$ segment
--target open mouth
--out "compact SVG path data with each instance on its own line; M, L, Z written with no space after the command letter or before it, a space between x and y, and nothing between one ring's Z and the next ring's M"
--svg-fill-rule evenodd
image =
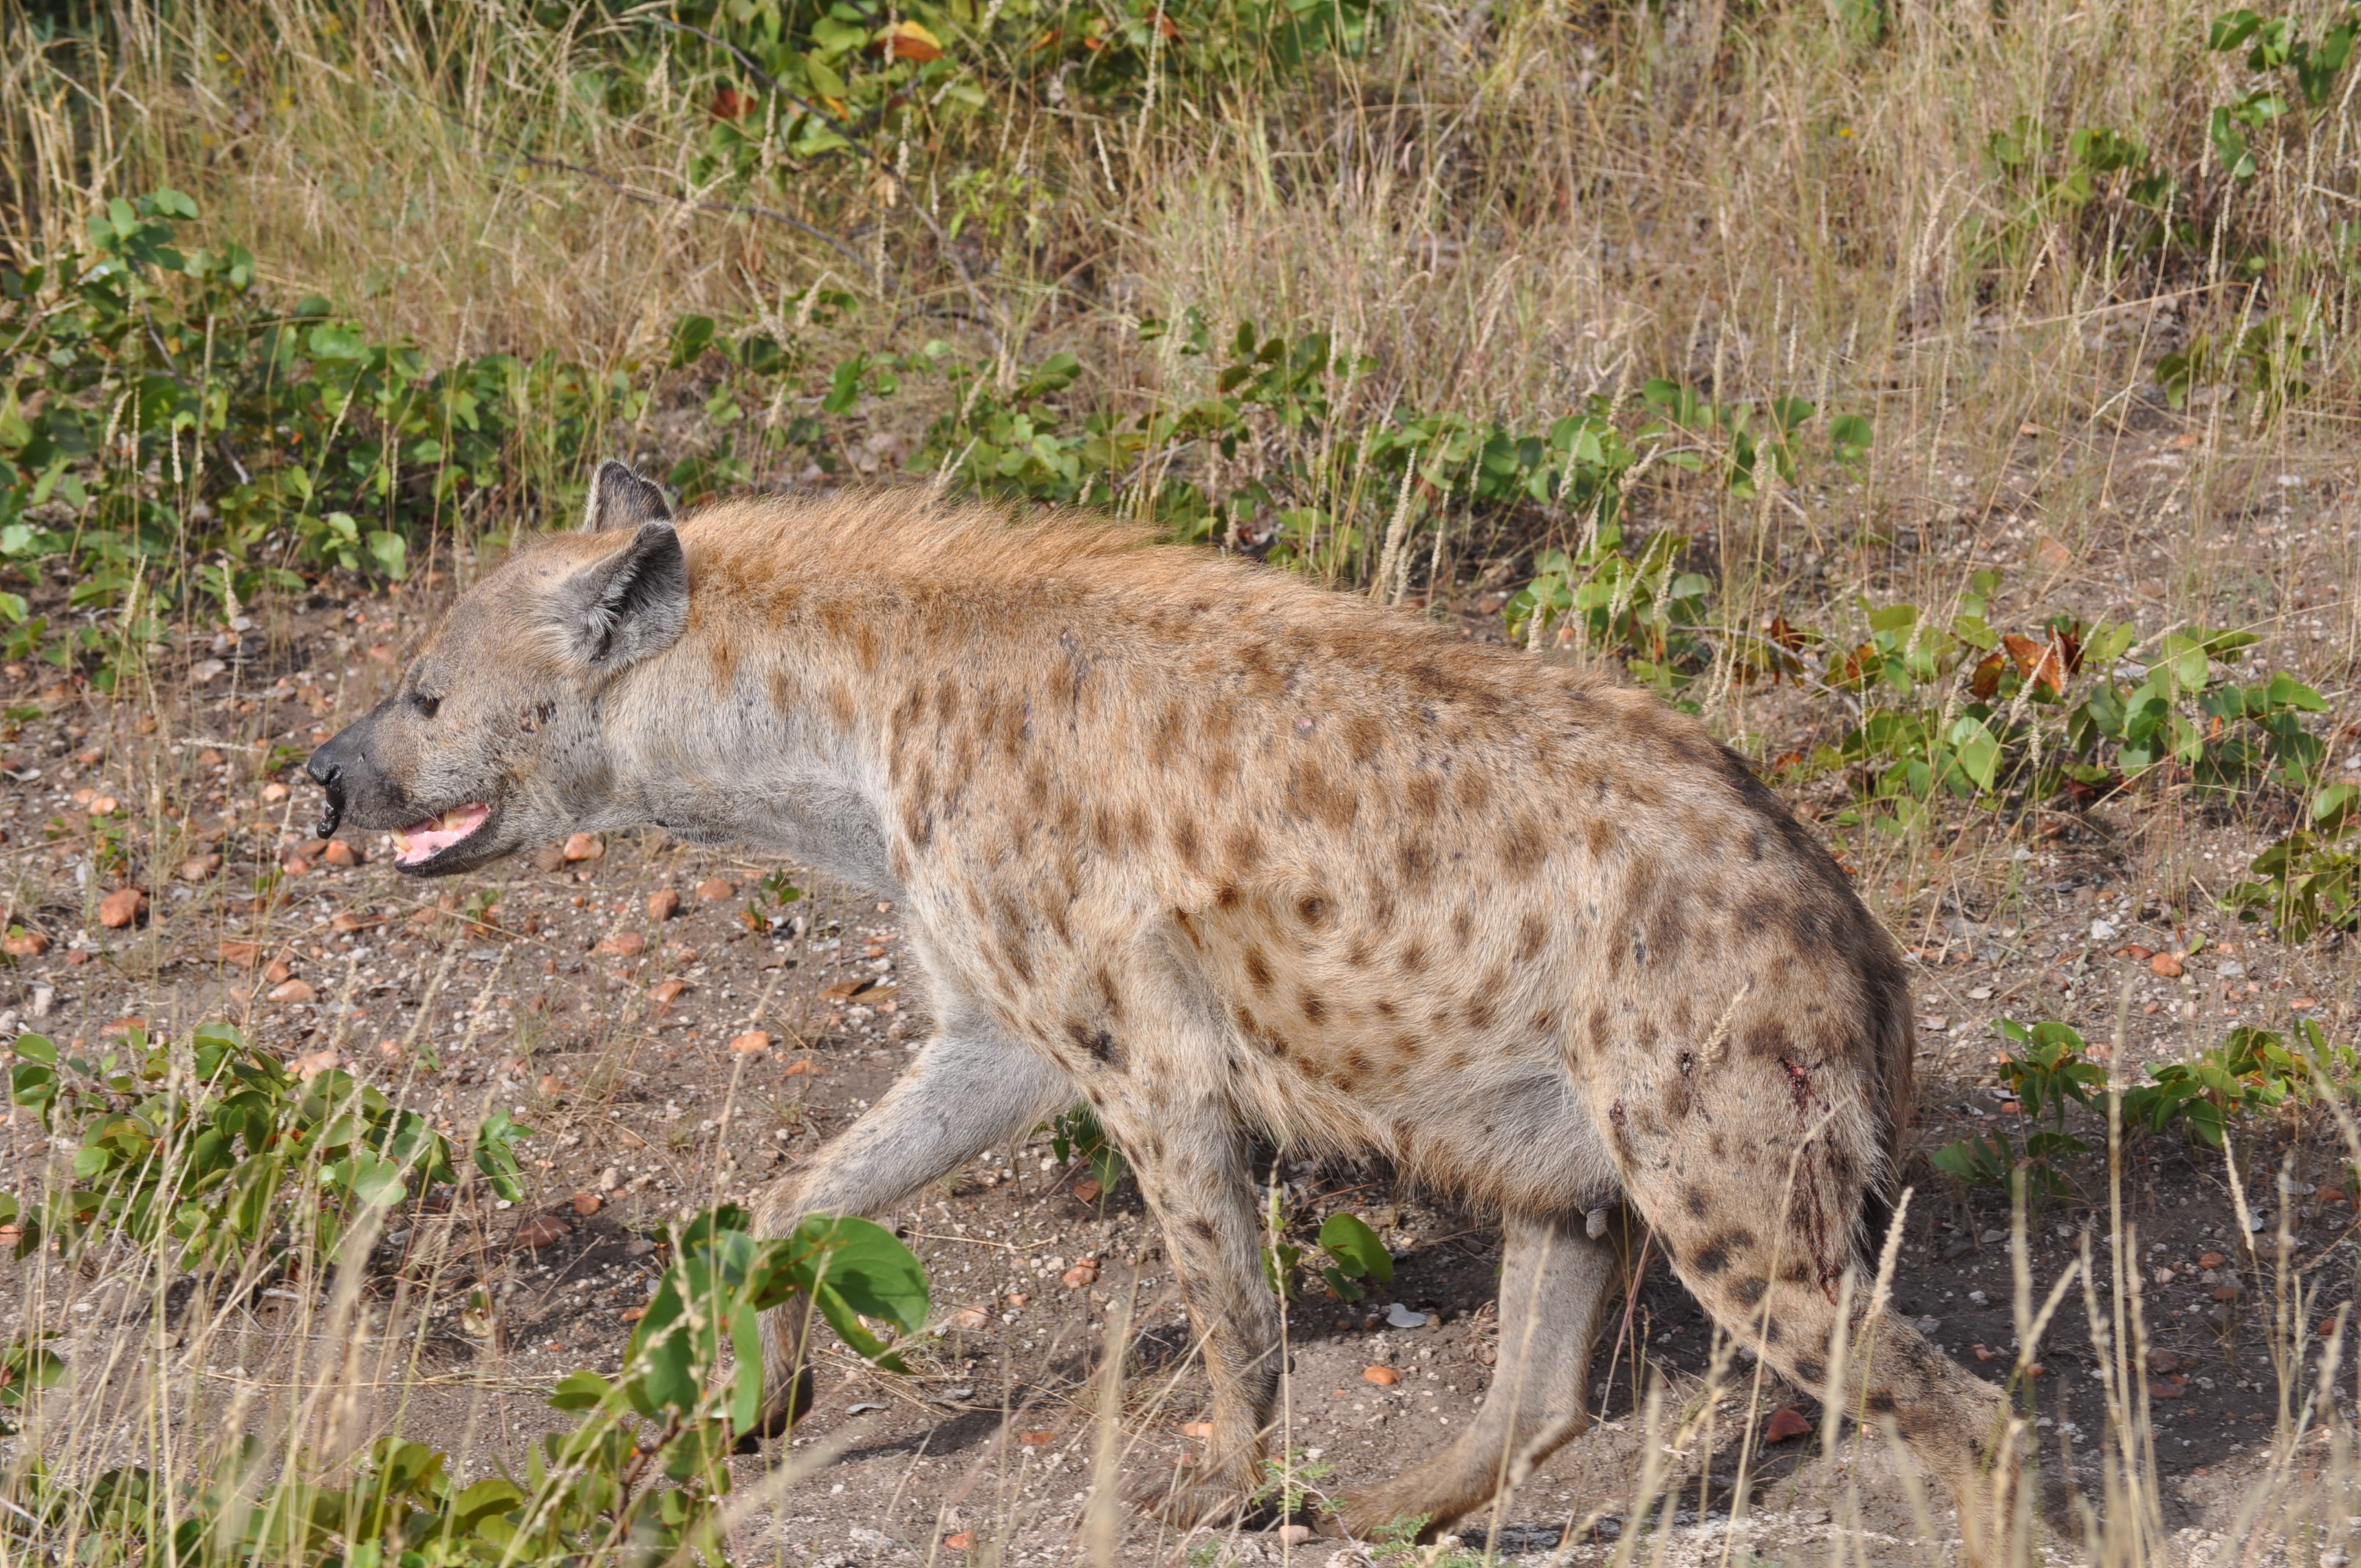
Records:
M489 804L478 802L456 806L394 832L397 866L420 866L469 838L485 825L491 814Z

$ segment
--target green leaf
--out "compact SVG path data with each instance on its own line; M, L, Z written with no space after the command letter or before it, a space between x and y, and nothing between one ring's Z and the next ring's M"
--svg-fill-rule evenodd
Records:
M1982 792L1993 789L2003 751L2001 743L1982 720L1971 717L1963 717L1952 725L1948 740L1961 769Z
M1319 1245L1335 1259L1339 1267L1350 1277L1371 1277L1387 1284L1394 1278L1395 1261L1375 1231L1355 1214L1340 1212L1330 1215L1323 1223L1318 1234Z
M916 1333L924 1327L929 1310L929 1289L923 1266L897 1237L880 1226L864 1219L811 1216L799 1226L796 1238L825 1249L815 1274L818 1279L864 1317L893 1322L904 1332Z
M515 1484L504 1478L493 1477L474 1484L462 1490L450 1505L448 1519L454 1533L462 1535L477 1531L483 1523L524 1503L527 1497Z
M406 576L406 543L401 535L389 531L374 531L368 535L368 549L383 575L393 581L402 581Z
M554 1389L548 1402L554 1408L564 1410L601 1409L620 1412L625 1406L620 1390L607 1379L587 1370L577 1370L561 1378Z

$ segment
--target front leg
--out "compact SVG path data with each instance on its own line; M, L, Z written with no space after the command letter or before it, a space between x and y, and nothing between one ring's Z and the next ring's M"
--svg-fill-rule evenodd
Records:
M774 1183L756 1205L755 1234L765 1237L789 1234L807 1214L871 1217L891 1209L913 1191L961 1168L985 1149L1020 1134L1076 1101L1076 1089L1058 1068L977 1016L955 1011L947 1015L908 1069L876 1104L819 1152L811 1167ZM811 1321L807 1304L797 1299L766 1315L763 1326L766 1400L759 1431L767 1437L784 1431L812 1401L812 1374L803 1356Z
M1184 1528L1239 1518L1261 1483L1266 1444L1276 1406L1283 1355L1276 1304L1264 1280L1257 1221L1243 1139L1227 1107L1215 1102L1148 1105L1121 1087L1100 1082L1093 1098L1105 1127L1137 1169L1144 1198L1160 1223L1212 1385L1211 1437L1198 1461L1135 1490L1133 1503Z

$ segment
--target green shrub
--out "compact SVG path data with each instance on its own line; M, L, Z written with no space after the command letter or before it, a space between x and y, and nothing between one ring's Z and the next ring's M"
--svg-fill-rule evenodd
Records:
M727 1563L720 1504L731 1489L727 1457L761 1412L762 1356L755 1324L760 1313L799 1297L813 1301L851 1346L884 1367L901 1365L861 1320L880 1321L909 1334L924 1326L929 1294L920 1265L890 1234L867 1221L812 1216L790 1237L753 1240L743 1212L728 1206L699 1216L671 1238L675 1255L629 1342L617 1379L578 1370L557 1382L548 1402L580 1418L572 1429L545 1435L519 1478L501 1473L463 1486L445 1453L391 1436L374 1442L343 1489L288 1475L256 1484L261 1444L249 1437L196 1483L168 1485L143 1468L113 1469L84 1484L57 1477L37 1458L17 1472L0 1512L0 1540L25 1552L60 1539L80 1538L79 1562L101 1564L169 1563L180 1568L383 1568L593 1561ZM63 1370L51 1359L36 1369L51 1384Z
M93 1058L62 1053L45 1036L28 1033L16 1039L10 1083L13 1103L33 1109L54 1135L75 1138L70 1184L40 1201L0 1194L0 1223L16 1227L15 1254L22 1257L48 1240L69 1255L101 1237L119 1235L144 1248L160 1246L179 1269L313 1252L333 1258L344 1235L364 1214L419 1198L430 1184L456 1181L453 1146L423 1118L335 1068L303 1080L225 1024L207 1024L180 1050L135 1030L120 1048ZM495 1194L512 1200L523 1195L514 1143L533 1135L500 1111L483 1122L472 1150L474 1169Z

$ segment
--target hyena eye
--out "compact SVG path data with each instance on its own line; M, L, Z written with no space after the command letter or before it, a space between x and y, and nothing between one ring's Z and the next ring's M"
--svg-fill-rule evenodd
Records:
M410 696L410 701L414 710L423 718L433 718L439 709L440 699L414 690Z

